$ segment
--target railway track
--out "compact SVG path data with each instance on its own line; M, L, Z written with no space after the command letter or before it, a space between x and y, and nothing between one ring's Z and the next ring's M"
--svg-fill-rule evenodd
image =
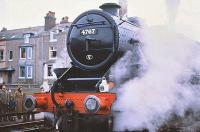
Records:
M45 120L44 115L43 113L35 112L26 112L22 113L11 113L1 114L0 117L1 120L0 125L0 132L39 132L44 132L48 131L49 132L53 132L52 127L52 126L47 123L47 120Z
M42 129L44 129L44 121L43 119L41 120L30 121L24 122L20 122L14 123L3 125L0 126L0 131L5 132L19 131L28 132L38 131Z

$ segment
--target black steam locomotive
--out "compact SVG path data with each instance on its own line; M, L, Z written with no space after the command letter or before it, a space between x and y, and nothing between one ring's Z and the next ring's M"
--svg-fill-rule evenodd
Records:
M107 3L100 6L101 10L90 10L83 13L74 20L70 27L67 38L67 45L68 53L72 61L72 67L66 70L58 69L56 71L58 79L55 82L50 93L39 93L33 94L34 98L28 98L26 101L25 106L27 110L31 110L36 107L38 111L57 112L59 117L58 126L60 131L108 131L112 131L112 113L111 108L113 103L116 98L116 94L109 91L102 83L109 82L110 78L109 77L110 69L113 64L129 50L133 50L135 44L139 43L138 35L140 31L140 25L134 21L125 20L119 17L119 5L112 3ZM48 103L45 103L44 100L48 100ZM87 123L90 127L85 127ZM101 129L105 128L105 130Z
M99 7L103 10L91 10L83 13L76 18L72 24L69 30L67 38L67 45L68 53L72 61L73 66L68 70L68 77L70 78L64 87L69 87L76 87L82 90L88 90L89 87L91 91L98 91L96 85L109 70L111 65L126 52L133 49L135 43L139 43L137 38L140 28L140 26L136 23L132 23L131 21L125 20L119 17L118 11L120 7L119 5L111 3L106 3ZM66 88L65 91L70 91ZM83 79L85 81L79 81Z

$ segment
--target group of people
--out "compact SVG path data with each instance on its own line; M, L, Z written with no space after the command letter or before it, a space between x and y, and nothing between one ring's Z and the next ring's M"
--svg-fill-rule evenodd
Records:
M24 112L23 107L23 102L25 95L22 89L22 86L18 86L17 90L13 93L12 92L10 89L8 89L4 82L0 85L0 121L4 120L5 121L12 120L16 120L12 118L14 117L1 116L4 115L8 113L20 113ZM18 116L19 120L21 117L22 116Z

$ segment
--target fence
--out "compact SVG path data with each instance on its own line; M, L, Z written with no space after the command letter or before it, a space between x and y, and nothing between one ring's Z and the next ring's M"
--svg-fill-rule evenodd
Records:
M28 94L32 94L36 92L40 92L41 91L40 86L39 84L9 84L7 85L8 89L10 89L12 92L13 93L17 90L18 86L22 86L23 91Z

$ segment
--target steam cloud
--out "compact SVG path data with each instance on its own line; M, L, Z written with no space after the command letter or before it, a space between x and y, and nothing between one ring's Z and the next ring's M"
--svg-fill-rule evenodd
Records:
M175 28L174 26L179 5L180 5L180 0L166 0L166 3L169 20L169 25L172 27L157 26L144 29L142 33L143 38L141 40L144 45L140 44L133 48L134 50L127 52L115 65L111 70L112 75L117 84L118 88L116 88L118 97L113 109L115 112L115 122L114 127L115 131L134 130L141 130L146 128L151 132L155 132L160 126L168 121L174 114L184 118L185 112L189 109L196 113L200 110L200 88L198 83L194 84L194 76L200 75L200 44L188 38L181 34L175 33ZM190 119L194 121L194 118Z
M44 112L44 118L47 124L53 126L55 125L57 120L56 121L57 116L55 119L55 115L53 113L49 112Z
M119 4L121 7L119 13L121 17L123 17L127 15L127 7L128 5L127 0L119 0Z
M195 85L191 84L191 78L194 74L198 74L200 71L200 52L200 45L180 34L173 33L166 28L162 27L155 27L144 30L143 37L144 45L143 50L146 60L147 61L136 61L138 62L142 62L143 64L140 63L140 67L148 67L146 68L141 68L147 70L137 70L141 76L137 77L133 76L133 78L129 80L118 83L122 84L118 91L118 98L115 104L113 109L116 111L121 111L116 115L115 126L115 130L121 131L126 130L141 130L144 128L148 128L150 132L154 132L174 113L179 116L184 116L185 111L189 109L196 111L200 110L200 88ZM135 64L133 60L129 62L125 63L120 63L120 61L123 62L124 58L134 58L133 53L127 53L114 67L111 74L115 77L125 78L126 76L130 76L131 70L134 70L134 74L136 69L132 69ZM140 60L144 60L142 55L140 53ZM123 68L123 66L128 66L128 68ZM116 81L121 79L115 78Z
M180 0L166 0L167 10L169 20L169 24L172 25L175 23L176 16L178 11L178 8L180 4Z

